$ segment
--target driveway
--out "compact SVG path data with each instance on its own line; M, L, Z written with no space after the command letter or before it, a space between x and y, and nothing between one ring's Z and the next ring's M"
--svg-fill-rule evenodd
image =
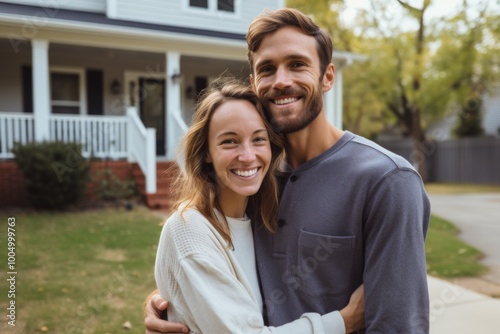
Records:
M483 277L500 285L500 194L496 193L493 194L466 194L446 195L430 194L431 208L432 213L445 219L450 221L461 230L459 237L466 242L482 251L486 255L482 261L492 271Z

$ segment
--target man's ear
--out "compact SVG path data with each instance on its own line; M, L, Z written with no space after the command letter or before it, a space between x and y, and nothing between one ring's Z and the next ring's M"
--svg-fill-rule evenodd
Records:
M335 69L334 65L331 63L327 66L324 76L323 74L322 85L322 90L323 92L327 92L333 87L335 80Z

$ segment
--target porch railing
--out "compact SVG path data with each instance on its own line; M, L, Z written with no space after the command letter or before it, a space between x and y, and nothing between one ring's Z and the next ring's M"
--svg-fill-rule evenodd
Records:
M183 135L188 131L188 127L181 115L180 111L171 114L170 120L174 126L169 127L169 157L173 160L175 159L182 171L183 169L183 158L176 155L179 142Z
M0 115L0 158L9 159L14 157L12 150L14 146L14 143L19 142L25 144L34 140L34 118L32 114L10 113L2 112Z
M128 157L129 161L137 162L145 176L146 186L146 192L151 194L156 192L156 129L150 128L146 128L138 116L137 109L134 107L127 107L127 115L130 120L129 125L130 125L128 134L129 152Z
M127 146L127 130L128 116L93 116L51 115L49 121L50 137L50 141L77 142L82 144L82 155L86 158L94 157L97 158L107 158L116 159L128 157Z
M87 158L95 157L116 159L125 158L132 162L137 162L146 177L146 193L156 193L156 148L155 129L146 129L139 117L135 108L128 108L126 116L112 116L50 115L49 120L49 141L77 142L82 144L82 155ZM35 131L34 116L29 114L0 112L0 159L11 159L15 157L12 151L16 142L26 143L35 141Z

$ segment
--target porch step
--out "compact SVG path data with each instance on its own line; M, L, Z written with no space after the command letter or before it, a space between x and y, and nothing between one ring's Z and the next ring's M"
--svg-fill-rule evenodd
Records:
M146 183L144 175L138 164L134 164L132 171L139 193L148 207L154 209L169 210L173 203L173 200L171 195L172 191L172 185L179 171L176 162L157 162L156 170L157 184L157 192L154 194L146 194Z

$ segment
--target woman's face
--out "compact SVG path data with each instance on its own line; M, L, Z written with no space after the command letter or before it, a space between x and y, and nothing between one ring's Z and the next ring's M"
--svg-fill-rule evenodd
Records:
M208 154L205 162L213 164L215 175L219 188L219 201L224 200L230 202L240 200L257 193L268 170L272 156L268 132L264 123L254 105L245 100L231 100L224 103L215 110L210 121L208 141Z

